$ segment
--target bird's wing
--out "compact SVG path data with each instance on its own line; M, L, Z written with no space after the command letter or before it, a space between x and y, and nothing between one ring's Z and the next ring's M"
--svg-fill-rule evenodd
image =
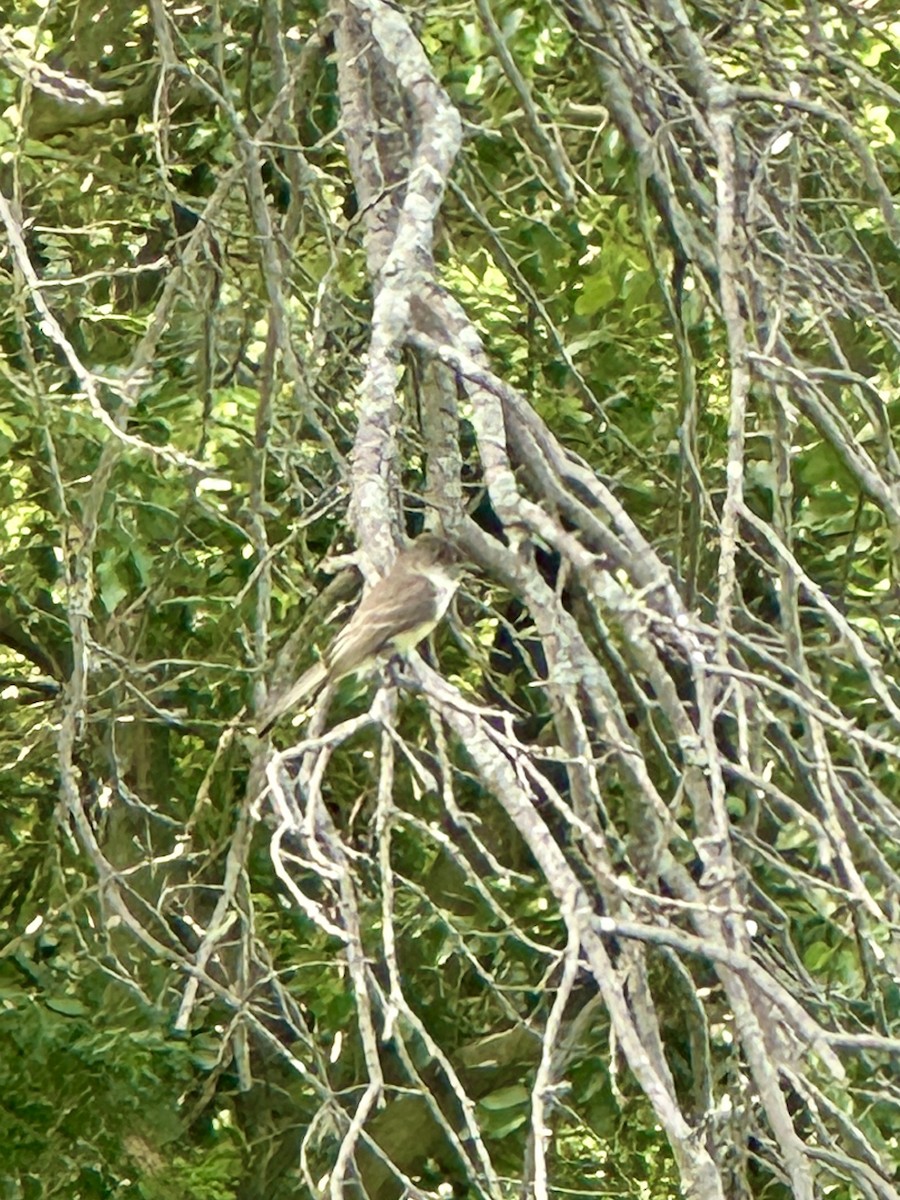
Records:
M397 638L423 624L422 613L431 614L435 609L435 588L432 581L417 571L409 571L398 578L396 572L376 583L363 599L359 607L336 637L328 655L331 679L336 681L393 648Z

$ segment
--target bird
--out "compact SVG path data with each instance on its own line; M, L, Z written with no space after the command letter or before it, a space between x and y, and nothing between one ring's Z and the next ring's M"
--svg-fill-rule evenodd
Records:
M388 573L371 587L357 608L337 634L321 660L309 668L294 684L268 704L261 715L258 730L260 736L266 736L278 720L308 697L348 676L368 671L378 662L413 649L434 629L443 617L458 586L458 560L456 550L445 537L435 534L422 534L400 552Z

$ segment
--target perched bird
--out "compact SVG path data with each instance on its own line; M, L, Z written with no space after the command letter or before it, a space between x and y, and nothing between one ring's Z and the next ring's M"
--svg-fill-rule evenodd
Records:
M274 698L260 717L259 734L264 737L280 717L324 686L333 684L347 676L369 670L380 660L412 649L432 631L442 618L458 585L455 550L445 538L432 534L423 534L398 555L390 571L365 594L359 606L337 634L322 660L311 667L282 695Z

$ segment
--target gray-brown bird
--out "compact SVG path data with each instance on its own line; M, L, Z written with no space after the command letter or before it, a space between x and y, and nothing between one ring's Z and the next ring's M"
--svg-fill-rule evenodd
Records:
M365 594L359 606L337 634L321 661L313 665L285 692L270 703L260 718L259 733L263 737L281 717L324 686L333 684L350 675L364 672L393 655L410 651L431 632L443 617L458 585L455 550L445 538L432 534L423 534L398 555L390 571Z

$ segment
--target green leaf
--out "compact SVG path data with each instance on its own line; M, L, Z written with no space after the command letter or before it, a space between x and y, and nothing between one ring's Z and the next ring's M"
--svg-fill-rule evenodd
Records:
M479 1104L484 1108L490 1111L501 1110L528 1103L530 1096L528 1089L521 1085L511 1085L491 1093L480 1100Z
M580 294L575 303L575 312L581 316L590 316L609 305L618 296L618 290L616 285L606 272L586 277Z
M835 950L824 942L818 941L809 946L805 951L803 957L804 966L812 972L821 971L833 958Z
M52 1011L65 1016L76 1017L88 1016L90 1009L82 1002L72 997L56 996L51 996L44 999L45 1006Z

